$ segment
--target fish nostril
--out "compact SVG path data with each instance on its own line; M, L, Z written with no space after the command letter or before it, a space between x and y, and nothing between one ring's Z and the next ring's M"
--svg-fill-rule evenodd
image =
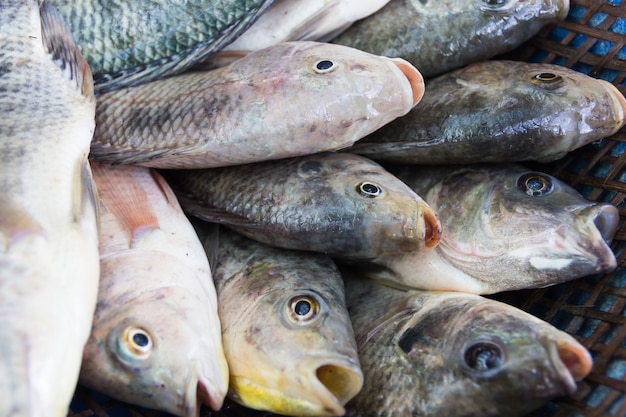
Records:
M619 219L619 213L616 207L609 205L602 205L596 210L593 222L605 241L610 242L613 238L617 230Z
M362 376L357 372L340 366L332 365L323 365L316 370L316 375L319 380L337 399L343 406L345 404L359 392L362 386L363 382Z
M425 88L423 76L421 74L415 67L408 62L400 58L391 58L392 62L399 68L408 80L410 84L412 92L413 100L413 106L415 106L422 98L424 94Z

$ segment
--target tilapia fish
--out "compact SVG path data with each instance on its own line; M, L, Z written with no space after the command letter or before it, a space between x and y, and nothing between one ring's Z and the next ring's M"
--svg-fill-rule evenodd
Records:
M253 239L279 247L322 252L344 257L365 259L387 254L394 254L426 250L436 246L442 229L436 214L421 198L406 185L377 164L365 158L349 154L321 153L307 156L237 166L199 170L184 170L164 172L180 197L181 204L186 212L208 221L222 223Z
M39 7L39 1L3 0L0 6L0 160L0 325L0 417L66 416L78 377L83 347L88 337L97 296L99 269L95 194L87 157L94 128L95 103L91 71L75 46L59 14L46 3Z
M192 72L126 89L118 90L99 96L97 106L97 125L91 153L92 159L117 163L131 163L160 168L209 168L290 157L346 147L399 116L406 114L423 96L423 80L418 71L404 60L379 57L347 47L314 42L294 42L280 44L254 52L228 66L209 71Z
M419 168L411 166L389 167L391 171L423 197L437 212L442 224L441 241L432 251L407 255L381 257L373 261L382 266L375 275L413 288L440 290L451 290L482 294L518 289L543 287L598 273L610 272L616 268L616 258L608 244L616 232L619 216L617 208L610 204L591 202L582 197L575 189L547 174L533 171L516 164L500 165L480 165L465 167L429 167Z
M327 255L280 249L251 240L221 227L216 244L215 233L209 233L205 245L209 259L216 259L214 273L224 346L230 369L230 382L229 397L239 403L251 408L292 416L338 416L344 413L343 405L359 391L363 382L353 333L345 302L343 282L337 267Z
M474 62L485 60L513 49L532 37L545 24L566 18L569 10L569 0L474 0L470 1L448 0L392 0L378 12L354 24L331 42L352 47L378 55L400 57L410 61L427 79Z
M476 295L451 292L403 291L376 284L359 276L346 278L346 294L349 312L352 319L365 379L363 389L346 407L348 417L428 416L433 417L512 417L523 416L552 399L573 394L577 388L576 380L584 378L592 368L591 354L570 335L512 306Z
M427 81L424 97L407 115L392 122L357 142L349 151L387 162L423 164L452 164L486 162L506 162L530 160L556 160L570 151L592 142L614 134L623 126L626 100L620 91L610 83L561 66L546 64L494 60L477 63Z
M217 410L221 407L228 385L228 369L222 345L216 293L205 251L193 227L182 211L173 193L162 177L149 168L133 166L105 166L94 163L92 167L100 198L101 225L100 230L100 255L101 273L99 294L91 335L86 345L80 377L81 384L120 400L154 409L164 410L179 416L194 417L199 415L200 404L204 403Z
M181 72L197 62L207 58L231 42L264 12L274 0L253 0L189 1L167 0L163 1L141 0L126 1L120 0L51 0L66 19L78 44L81 48L93 71L96 90L100 92L134 85Z

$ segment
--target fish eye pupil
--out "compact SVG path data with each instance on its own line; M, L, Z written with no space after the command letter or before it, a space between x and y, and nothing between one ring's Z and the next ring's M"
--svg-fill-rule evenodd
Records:
M382 189L378 186L375 184L367 182L366 182L359 184L357 187L358 192L364 197L373 198L377 197L382 194Z
M320 60L316 65L316 69L320 71L327 71L333 67L334 65L334 63L332 61L328 60Z
M536 78L540 80L548 81L556 79L557 77L555 74L551 73L541 73L537 75Z
M150 341L148 337L145 333L135 333L132 337L133 342L138 346L141 347L145 347L149 345Z
M300 300L295 304L294 308L294 312L299 316L306 316L310 312L312 307L310 303L311 302L309 302L305 300Z
M464 359L467 365L472 369L483 372L496 368L501 365L503 359L501 349L496 344L484 342L473 344L468 348L465 354Z
M498 8L506 4L507 2L507 0L483 0L483 1L488 7L493 8Z
M525 193L530 196L543 196L549 194L553 191L553 185L551 180L547 177L541 174L537 173L529 173L521 176L518 180L518 188Z
M543 72L533 76L531 80L533 83L544 89L551 90L556 89L562 86L565 82L563 78L559 75L554 73L548 72Z

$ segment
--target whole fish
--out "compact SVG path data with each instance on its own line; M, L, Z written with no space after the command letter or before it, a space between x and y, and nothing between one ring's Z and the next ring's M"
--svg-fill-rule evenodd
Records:
M273 3L250 27L231 43L224 47L222 51L250 51L264 48L281 42L294 41L327 41L345 30L353 23L374 13L390 1L388 0L309 0L305 2L298 0L278 0Z
M626 99L613 84L561 66L546 64L494 60L477 63L427 81L424 97L407 115L394 121L355 143L349 150L380 161L421 164L449 164L535 160L547 161L561 158L568 152L584 145L614 134L623 126L626 109Z
M97 92L102 92L138 84L184 71L198 61L206 59L232 41L263 13L274 0L227 0L213 1L167 0L163 1L141 0L126 1L122 0L51 0L66 19L76 40L92 69Z
M216 410L221 407L228 385L228 368L221 341L221 329L217 308L217 298L208 261L202 245L193 227L182 211L173 193L163 178L149 168L133 166L105 166L95 163L92 167L100 198L100 252L101 274L97 305L91 335L86 345L80 377L81 384L120 400L186 417L198 417L201 402Z
M352 47L378 55L404 58L416 66L426 79L472 63L485 60L513 49L532 37L547 23L564 19L569 11L569 0L476 0L470 1L448 0L431 1L425 0L392 0L375 14L358 21L331 42Z
M322 252L338 256L362 259L388 254L394 254L425 250L436 246L442 229L436 214L421 198L406 185L374 162L362 157L345 153L321 153L306 156L228 167L199 170L182 170L165 173L180 197L181 204L186 212L206 220L225 224L250 238L279 247Z
M346 417L428 416L433 417L515 417L522 416L555 398L573 394L577 388L576 381L588 375L593 365L590 352L570 335L515 307L476 295L451 292L421 291L402 291L374 283L361 276L346 278L346 298L355 333L364 376L364 386L360 393L346 405Z
M210 233L205 239L205 248L209 259L216 259L213 275L215 280L224 347L230 370L229 398L251 408L292 416L338 416L344 413L343 405L359 391L363 382L353 333L345 302L343 282L337 267L327 255L280 249L251 240L221 227L216 243L215 233Z
M439 215L443 229L439 244L432 251L404 255L381 257L373 261L382 267L374 275L406 286L422 289L462 291L467 293L486 294L519 289L543 287L594 274L610 272L616 268L616 258L608 244L615 234L619 219L618 209L613 205L588 201L574 189L556 178L541 172L536 172L515 164L499 165L495 164L463 167L418 167L411 166L389 167L391 171L423 197Z
M0 6L0 173L0 316L0 417L66 416L77 383L83 348L88 337L97 296L99 268L95 193L87 157L94 128L95 101L90 69L74 44L59 14L50 5L33 0L3 0Z
M379 57L347 47L315 42L295 42L280 44L251 53L228 66L209 71L192 72L122 90L113 91L98 97L97 122L91 157L96 160L118 163L130 163L161 168L208 168L290 157L346 147L399 116L406 114L423 96L423 80L418 71L404 60Z

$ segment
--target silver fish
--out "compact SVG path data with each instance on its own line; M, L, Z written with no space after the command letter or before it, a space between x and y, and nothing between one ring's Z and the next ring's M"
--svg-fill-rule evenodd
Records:
M574 189L563 182L547 174L533 171L516 164L500 165L479 165L464 167L417 167L411 166L389 167L394 174L423 196L438 213L442 224L441 240L437 247L428 252L377 258L374 262L383 266L376 276L414 288L438 290L451 290L479 294L488 294L502 291L542 287L598 273L605 273L614 270L617 264L615 256L608 244L616 232L619 216L617 208L613 205L588 201Z
M50 5L33 0L3 0L0 6L0 188L0 342L0 417L66 416L77 383L83 348L88 337L97 296L99 269L95 192L87 157L94 128L95 99L90 69L74 44L61 16Z
M175 189L186 212L205 220L222 223L253 239L282 248L316 251L349 258L365 259L383 255L427 250L437 245L441 231L441 226L435 212L410 188L377 164L363 157L341 153L322 153L306 156L237 166L202 170L184 170L164 173Z
M207 58L231 42L263 13L274 0L225 0L215 1L163 0L159 1L145 0L50 0L60 11L67 21L78 44L81 48L94 73L96 91L101 92L135 85L182 72L197 62Z
M97 308L94 316L92 332L85 348L80 378L81 384L120 400L186 417L198 417L201 402L216 410L221 407L228 385L228 368L221 341L221 329L217 308L217 298L208 261L201 242L164 179L149 168L133 166L104 166L93 162L92 167L99 193L101 218L100 237L101 274Z
M342 278L335 264L327 255L279 249L254 241L222 228L216 250L214 234L204 240L209 259L216 257L214 272L225 351L230 371L229 397L248 407L291 416L338 416L344 413L343 405L359 391L363 382L358 360L354 336L346 308Z
M428 416L433 417L520 417L555 398L573 394L577 387L576 381L588 375L593 365L590 352L570 335L512 306L476 295L453 292L419 291L403 291L377 284L361 276L346 277L346 297L355 332L365 380L362 391L346 405L346 417Z
M346 147L399 116L406 114L423 96L423 80L418 71L404 60L379 57L347 47L314 42L294 42L280 44L254 52L228 66L209 71L192 72L126 89L113 91L99 96L96 116L97 124L90 157L96 160L117 163L130 163L162 168L208 168L290 157Z
M372 15L354 24L331 42L356 48L378 55L400 57L414 64L426 79L478 61L485 60L513 49L529 39L548 23L564 19L569 11L569 0L474 0L470 1L448 0L391 0L386 6Z
M594 78L562 66L501 60L493 60L474 64L427 81L424 97L407 115L394 121L360 140L347 150L376 160L398 163L427 164L453 164L487 162L506 162L532 160L549 161L561 158L568 152L592 142L615 134L625 123L626 99L614 85L606 81Z

